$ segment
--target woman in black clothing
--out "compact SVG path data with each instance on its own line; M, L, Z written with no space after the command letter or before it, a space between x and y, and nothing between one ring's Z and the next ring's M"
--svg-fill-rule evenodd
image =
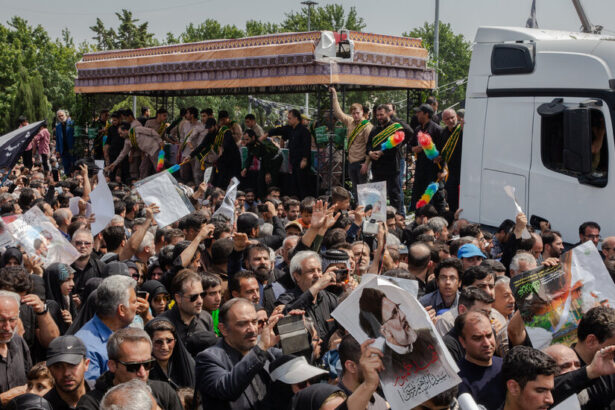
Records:
M195 362L181 342L177 338L174 325L167 318L155 318L146 324L145 329L151 338L153 346L152 354L156 360L156 363L149 373L149 380L156 380L167 381L176 390L183 387L189 387L194 388L195 380L194 370L195 368Z
M74 288L74 270L68 265L61 263L52 263L45 271L47 304L51 314L59 328L61 334L65 333L77 315L77 308L71 296Z

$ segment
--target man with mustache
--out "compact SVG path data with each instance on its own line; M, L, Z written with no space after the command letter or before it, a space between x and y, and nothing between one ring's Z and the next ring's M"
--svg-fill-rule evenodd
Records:
M54 386L44 397L52 406L54 410L69 410L75 408L80 398L90 390L90 386L85 381L85 372L89 365L90 360L86 356L87 351L85 346L80 339L71 335L59 337L53 340L50 344L47 351L46 362L48 368L54 380Z
M16 333L19 318L20 296L13 292L0 290L0 392L5 392L15 387L25 385L27 382L26 371L32 367L29 349L24 339Z
M272 332L278 321L283 315L279 314L272 315L260 334L256 310L251 302L242 298L235 298L228 301L220 308L219 319L219 329L223 337L213 346L199 354L196 359L196 384L203 401L203 408L220 409L238 409L261 408L264 404L267 393L272 383L271 379L265 368L266 362L270 363L281 356L281 351L273 347L280 339Z
M385 369L381 374L381 381L394 381L398 378L405 379L411 374L419 372L437 364L438 356L434 340L429 329L413 329L410 325L405 314L400 305L387 297L385 293L378 289L365 287L362 292L359 302L359 322L362 329L370 338L384 338L383 357L383 364Z

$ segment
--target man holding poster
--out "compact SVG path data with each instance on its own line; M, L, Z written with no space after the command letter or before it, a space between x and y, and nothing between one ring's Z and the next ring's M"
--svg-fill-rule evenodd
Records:
M376 276L373 280L366 280L341 303L331 316L361 344L370 339L376 339L371 346L381 351L384 370L379 373L384 394L392 409L408 409L413 408L459 383L460 379L457 375L458 369L433 326L428 314L411 294L392 283Z

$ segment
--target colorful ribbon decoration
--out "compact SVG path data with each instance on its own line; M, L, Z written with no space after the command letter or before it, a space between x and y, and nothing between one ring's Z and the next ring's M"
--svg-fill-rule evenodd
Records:
M428 204L438 190L439 186L437 182L434 182L430 183L418 202L417 201L416 208L418 209Z
M166 170L170 173L173 173L177 171L181 168L181 166L187 163L189 161L185 161L178 164L175 164Z
M396 131L394 134L389 137L386 141L381 144L381 150L383 151L389 149L391 149L395 147L404 141L405 135L406 134L402 131Z
M162 170L164 166L165 153L164 149L161 149L158 154L157 164L156 171L158 172L162 171Z
M429 134L419 131L418 136L418 141L428 159L433 160L439 156L439 152L433 142L432 138Z

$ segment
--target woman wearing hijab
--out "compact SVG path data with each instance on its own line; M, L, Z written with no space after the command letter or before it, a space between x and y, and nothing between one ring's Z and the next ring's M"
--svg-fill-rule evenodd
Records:
M148 299L153 316L156 317L167 309L167 305L170 299L169 293L162 283L156 280L147 280L139 289L148 293Z
M334 410L340 408L345 408L346 395L339 387L331 385L327 383L321 383L312 385L300 391L293 397L292 404L292 410Z
M82 300L84 300L77 316L64 335L73 335L91 319L96 312L96 290L103 280L102 278L96 277L88 279L86 283L82 296Z
M11 266L17 266L23 264L23 256L21 252L18 248L14 247L8 247L2 255L1 263L0 267Z
M73 320L77 315L77 308L71 296L74 286L74 270L68 265L61 263L53 263L47 267L45 272L47 301L48 307L62 335L67 331Z
M195 382L195 362L184 346L178 339L176 334L174 325L166 318L155 318L146 324L145 329L151 338L153 347L152 354L156 360L156 363L149 374L149 380L155 380L166 381L176 390L183 387L187 387L194 388Z

